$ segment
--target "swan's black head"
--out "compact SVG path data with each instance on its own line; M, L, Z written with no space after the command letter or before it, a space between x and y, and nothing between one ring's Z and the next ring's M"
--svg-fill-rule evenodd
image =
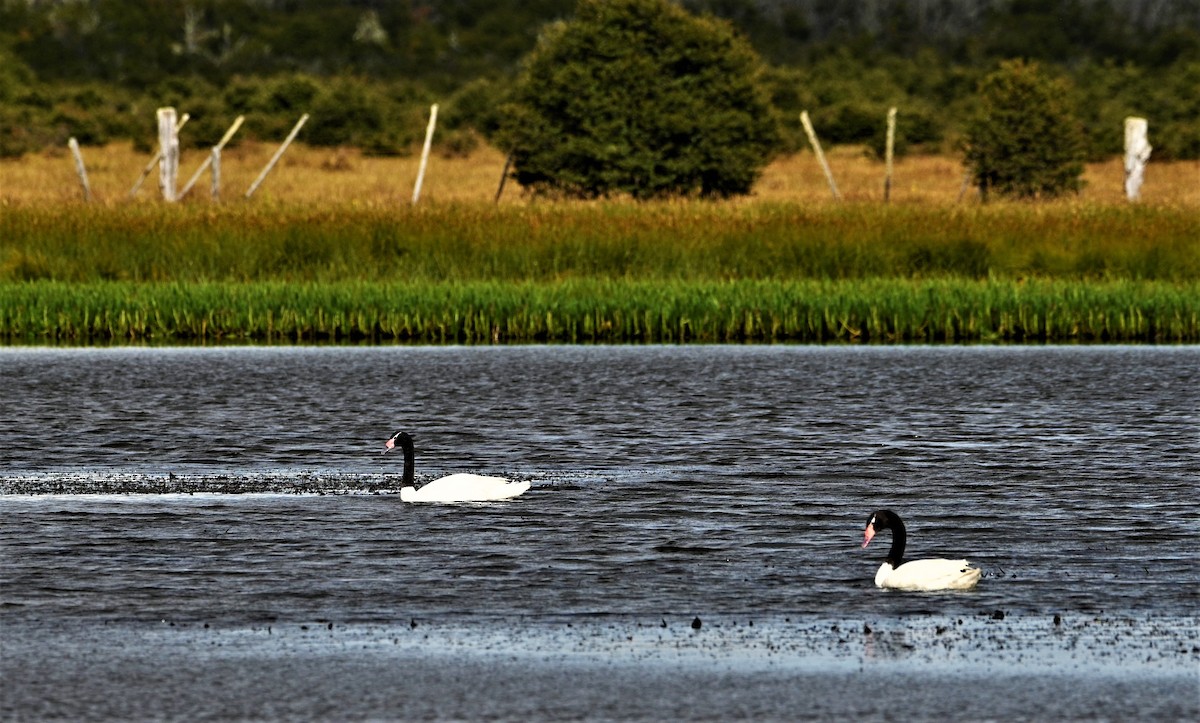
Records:
M883 509L875 511L871 514L867 522L864 533L864 541L862 546L865 548L876 534L881 531L902 525L897 515L889 510Z
M411 449L412 445L412 437L405 432L399 431L385 442L385 454L398 445L403 449Z

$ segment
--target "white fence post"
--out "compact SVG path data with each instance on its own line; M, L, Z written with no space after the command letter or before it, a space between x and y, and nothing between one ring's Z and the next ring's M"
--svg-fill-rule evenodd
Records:
M1146 119L1135 117L1127 117L1125 121L1125 157L1124 161L1125 175L1125 192L1129 201L1137 201L1140 197L1140 189L1144 180L1145 167L1150 157L1152 148L1147 139L1148 123Z
M167 107L158 109L157 113L158 121L160 154L159 173L160 185L164 200L172 202L177 201L177 182L179 155L179 145L176 130L176 112L174 108Z
M137 194L144 181L153 170L158 163L161 157L161 147L156 149L153 157L143 170L138 179L132 188L129 194L131 198ZM190 117L186 112L180 118L175 127L176 136L188 121Z
M816 135L807 111L802 111L801 116L802 123L811 144L824 172L831 189L833 196L836 200L840 200L841 197L829 166L826 160Z
M92 198L88 179L86 169L77 139L74 137L70 137L68 144L74 158L76 169L82 188L85 201L90 202Z
M431 144L436 124L438 105L434 104L431 106L430 117L425 138L416 181L413 192L412 201L414 205L418 202L421 190L431 148Z
M178 197L182 198L187 195L202 174L210 165L214 159L214 155L210 154L201 165L180 192ZM244 121L244 116L238 116L237 118L218 143L215 149L222 149L229 141L241 126Z
M220 163L221 151L221 147L214 147L211 152L211 188L210 190L211 198L214 202L219 201L220 189L220 181L221 167Z
M276 164L289 145L294 139L302 127L309 118L309 114L305 113L301 118L289 134L263 170L247 191L244 198L249 199Z

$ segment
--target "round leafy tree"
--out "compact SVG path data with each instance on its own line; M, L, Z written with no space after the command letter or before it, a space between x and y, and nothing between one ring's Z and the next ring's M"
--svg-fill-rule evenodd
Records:
M549 26L528 58L508 108L500 140L511 149L515 180L537 192L589 198L626 194L639 199L685 194L723 197L747 193L770 158L779 135L768 97L760 83L761 60L725 21L694 16L667 0L581 0L574 19Z
M1068 104L1069 93L1065 85L1042 74L1037 65L1020 61L1008 61L981 82L979 112L968 124L966 131L966 164L985 196L992 191L1008 197L1029 198L1050 197L1077 190L1082 186L1084 147L1081 125Z

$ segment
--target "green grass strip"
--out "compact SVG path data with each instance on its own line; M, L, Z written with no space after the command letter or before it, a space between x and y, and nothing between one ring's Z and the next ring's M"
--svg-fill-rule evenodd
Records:
M67 283L51 281L0 283L0 342L12 344L181 343L301 343L324 342L471 344L508 343L736 343L748 342L991 343L1200 343L1200 282L1119 281L907 279L684 281L568 279L548 282L280 282L151 283L119 282Z
M128 281L193 283L214 281L409 282L480 280L553 282L568 278L706 281L786 279L969 278L1137 279L1176 282L1200 281L1200 215L1193 209L1142 205L1098 206L1011 204L943 207L849 204L811 209L798 204L729 204L685 203L548 204L520 207L465 205L405 207L134 204L4 208L0 216L0 283L28 281Z

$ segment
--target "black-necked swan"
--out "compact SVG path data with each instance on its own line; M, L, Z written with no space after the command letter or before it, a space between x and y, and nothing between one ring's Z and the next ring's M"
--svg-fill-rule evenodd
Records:
M866 547L877 533L886 529L891 529L893 541L887 557L875 576L875 584L881 588L927 591L940 590L959 590L973 588L980 579L981 570L970 566L967 560L931 559L914 560L905 562L903 558L906 542L906 528L899 515L889 510L878 510L871 515L866 525L862 547Z
M402 448L404 456L404 469L400 494L401 500L407 502L474 502L510 499L523 493L531 487L528 481L512 482L505 478L464 473L458 473L443 477L416 488L414 482L415 452L412 437L401 430L385 442L384 455L398 444Z

